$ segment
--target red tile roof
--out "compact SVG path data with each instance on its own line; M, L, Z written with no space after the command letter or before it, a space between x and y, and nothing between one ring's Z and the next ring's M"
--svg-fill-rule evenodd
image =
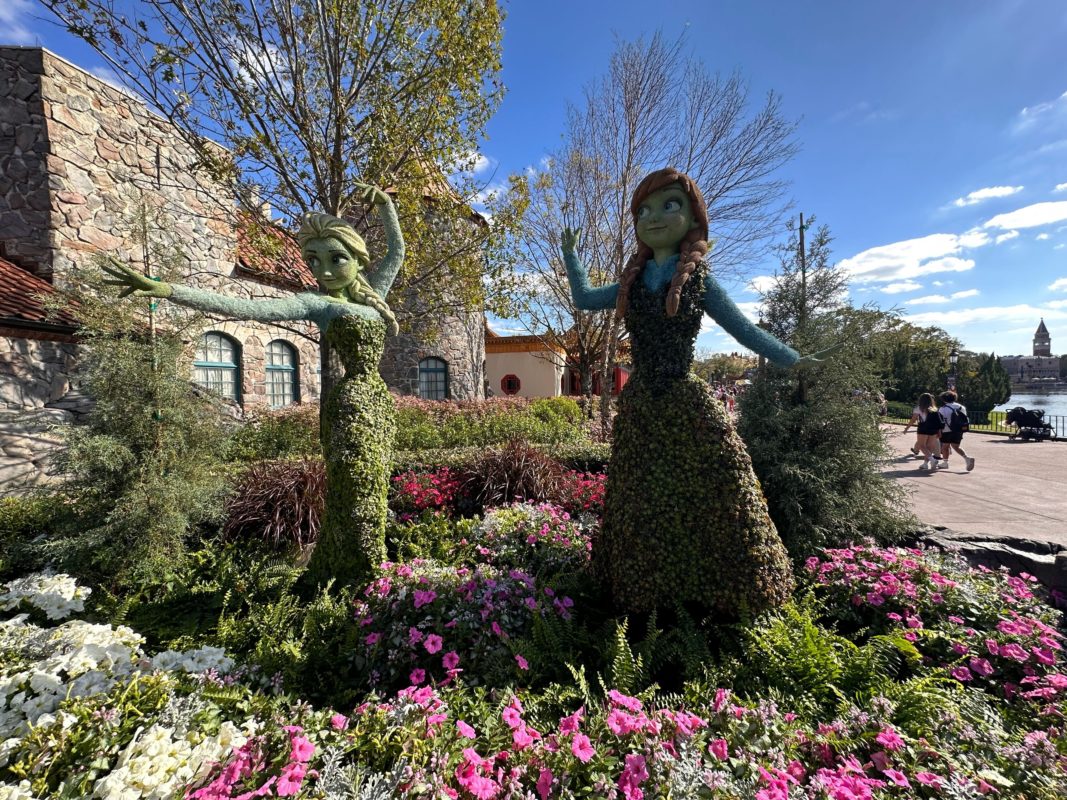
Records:
M286 289L297 291L318 290L318 283L304 261L295 239L290 233L268 222L256 220L247 215L242 215L237 226L237 261L238 269L254 279Z
M17 327L19 322L32 323L37 326L46 325L72 329L78 327L78 322L69 312L61 311L52 317L48 314L38 296L55 294L56 290L52 285L10 262L0 257L0 318L9 325Z

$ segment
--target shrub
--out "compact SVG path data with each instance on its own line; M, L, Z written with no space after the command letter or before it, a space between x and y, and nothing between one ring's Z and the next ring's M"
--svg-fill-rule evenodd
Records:
M564 474L554 501L572 514L592 514L598 518L603 515L607 479L605 474L579 472L571 470Z
M894 418L910 419L914 405L913 403L898 401L887 401L887 416Z
M235 461L250 462L288 458L304 458L321 455L319 431L319 409L317 404L297 404L276 410L252 410L247 413L245 424L237 429L228 442L228 458Z
M546 501L558 495L563 477L563 468L559 463L538 449L524 442L514 441L501 448L487 450L475 461L463 469L460 474L460 492L479 510L524 500L533 501Z
M427 471L446 466L458 470L470 465L481 456L485 448L479 447L456 447L432 449L407 450L396 453L393 463L394 475L410 470ZM604 471L610 456L610 444L597 442L577 441L552 445L530 443L533 447L549 454L565 468L582 472L599 473Z
M525 398L494 398L483 401L428 401L406 396L396 398L398 413L398 429L396 444L397 450L419 450L456 447L500 445L516 438L543 444L553 444L578 441L583 438L583 424L580 409L571 398L548 398L532 401Z
M474 551L472 558L502 569L522 569L539 577L572 576L587 572L592 544L589 534L564 510L547 503L539 504L520 503L510 507L495 509L486 514L485 519L476 526L469 537L469 545Z
M223 527L223 537L232 540L256 540L276 550L302 551L316 542L323 510L326 486L325 467L320 459L262 461L249 467L238 479L226 507L226 520Z

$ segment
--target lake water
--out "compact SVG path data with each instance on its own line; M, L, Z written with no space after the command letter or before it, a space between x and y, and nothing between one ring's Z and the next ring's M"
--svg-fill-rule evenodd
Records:
M1067 417L1067 392L1048 392L1044 393L1022 392L1017 394L1013 392L1012 396L1008 403L998 406L995 410L1007 410L1019 406L1029 409L1040 409L1045 411L1046 416L1060 416Z

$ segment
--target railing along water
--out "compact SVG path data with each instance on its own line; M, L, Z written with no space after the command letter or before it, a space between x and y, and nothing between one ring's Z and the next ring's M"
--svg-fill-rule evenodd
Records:
M1017 427L1005 423L1006 411L994 411L984 416L974 415L970 416L970 431L974 432L1010 435L1018 431ZM1044 423L1051 425L1056 437L1060 439L1067 439L1067 416L1061 415L1046 415L1043 419ZM880 419L890 423L907 424L910 418L895 416L885 416Z

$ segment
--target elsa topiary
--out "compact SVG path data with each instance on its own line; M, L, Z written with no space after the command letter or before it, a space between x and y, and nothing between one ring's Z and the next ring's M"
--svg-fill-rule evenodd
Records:
M277 299L255 301L228 297L185 286L156 281L113 259L105 269L115 279L107 282L127 287L119 294L163 298L185 306L238 319L272 322L303 320L315 322L323 333L323 346L329 342L340 356L346 374L321 401L321 435L327 476L326 507L316 547L308 567L308 578L320 584L334 577L340 584L364 581L385 557L384 533L387 505L388 473L396 424L394 404L378 372L386 331L397 332L396 320L385 299L404 258L404 244L395 209L388 195L375 187L363 186L361 198L376 205L387 233L388 252L374 273L364 274L370 259L364 240L347 222L326 214L307 214L297 235L303 258L323 288L323 293L308 292Z
M608 581L616 604L633 613L685 603L729 618L778 606L790 596L793 580L788 556L771 520L748 454L723 408L702 381L690 375L695 343L705 311L738 342L779 364L790 365L807 359L747 320L710 274L704 258L709 249L707 209L700 191L688 176L669 168L647 175L636 189L631 205L638 243L617 284L593 288L575 252L579 231L567 229L562 235L562 248L575 305L586 310L615 308L629 332L634 370L619 398L608 476L602 532L593 550L594 565Z

